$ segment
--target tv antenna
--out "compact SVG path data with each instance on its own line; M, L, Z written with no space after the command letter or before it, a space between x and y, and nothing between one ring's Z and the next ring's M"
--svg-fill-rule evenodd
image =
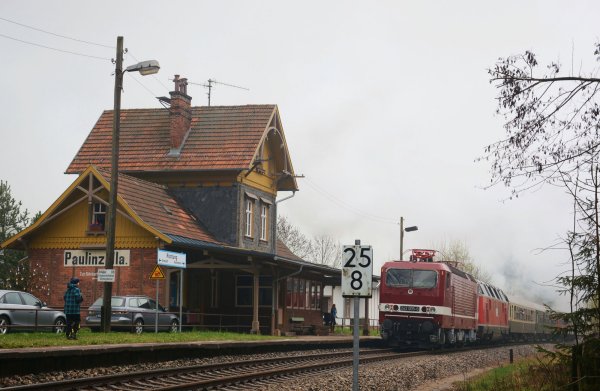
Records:
M214 84L222 85L235 88L242 89L248 91L249 91L249 89L244 87L239 86L221 82L217 81L213 79L208 79L207 83L199 83L187 82L190 84L202 86L208 89L207 95L208 97L208 105L210 108L211 104L211 91L214 86Z

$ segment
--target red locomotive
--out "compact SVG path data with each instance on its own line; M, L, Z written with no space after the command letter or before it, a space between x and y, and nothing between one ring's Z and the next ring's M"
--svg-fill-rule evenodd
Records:
M479 296L478 301L478 324L477 333L478 339L485 341L490 341L503 340L508 338L509 332L508 316L509 304L509 300L502 290L484 282L479 281L478 292Z
M477 295L478 283L472 276L448 264L433 262L435 250L412 250L411 261L388 262L383 265L381 273L379 316L382 337L390 346L411 345L426 347L448 344L459 344L476 341L477 311Z

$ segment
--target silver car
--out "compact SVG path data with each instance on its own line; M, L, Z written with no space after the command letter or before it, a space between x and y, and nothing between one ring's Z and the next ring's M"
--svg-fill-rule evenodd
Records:
M169 313L159 304L156 312L156 301L146 296L113 296L111 299L111 329L128 329L140 335L143 331L154 331L156 319L158 315L158 330L173 332L179 331L179 319L174 313ZM85 326L89 327L94 331L99 331L101 327L101 308L103 304L103 298L99 298L89 307L88 316L85 318L86 322Z
M61 311L52 309L47 307L46 303L29 293L20 291L10 290L0 290L0 335L5 334L10 331L23 331L51 330L57 334L64 332L66 323L66 315Z

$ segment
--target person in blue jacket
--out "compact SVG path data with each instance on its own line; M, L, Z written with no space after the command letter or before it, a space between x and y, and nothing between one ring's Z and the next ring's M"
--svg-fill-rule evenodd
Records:
M64 310L67 320L66 335L67 339L77 339L76 335L80 327L80 307L83 297L80 289L78 285L80 280L74 276L67 285L67 289L64 295Z
M331 308L330 315L331 324L330 322L331 327L331 331L335 331L334 330L336 324L337 310L335 304L333 304Z

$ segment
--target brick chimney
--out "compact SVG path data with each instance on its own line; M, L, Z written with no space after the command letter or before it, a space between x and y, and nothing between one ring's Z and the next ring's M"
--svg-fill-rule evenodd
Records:
M180 78L180 75L175 75L174 80L175 90L170 93L171 98L169 111L170 123L171 154L178 155L181 148L185 140L187 134L190 128L192 116L191 107L191 97L187 95L187 78Z

